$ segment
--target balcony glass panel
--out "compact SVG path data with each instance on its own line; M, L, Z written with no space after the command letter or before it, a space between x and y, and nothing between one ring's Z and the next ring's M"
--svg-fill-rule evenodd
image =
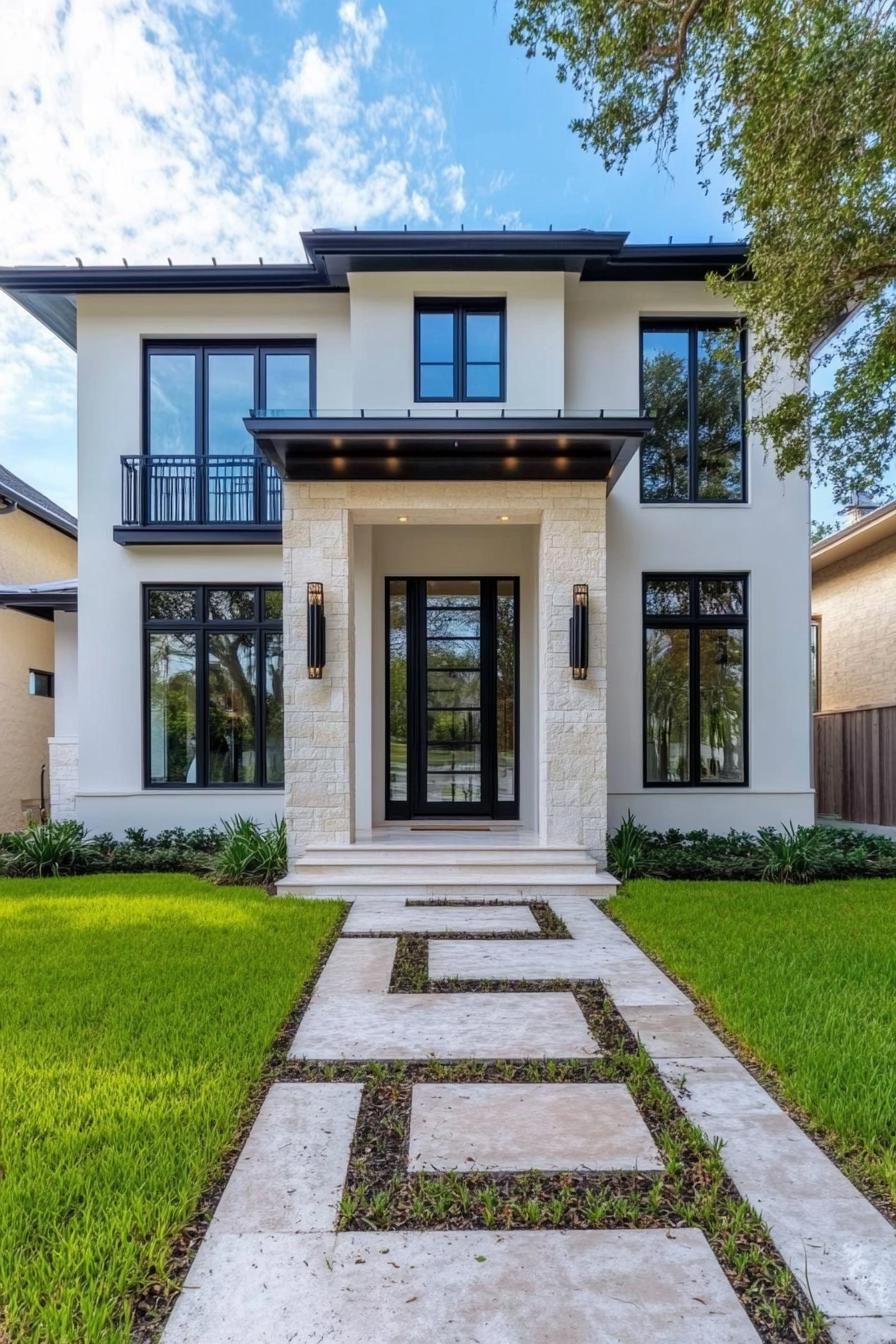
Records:
M255 356L251 353L234 353L216 352L207 356L207 374L208 454L213 455L253 455L254 445L242 422L249 413L255 400Z
M264 404L267 409L289 410L298 413L310 412L311 364L310 355L302 353L266 353L265 358L265 387Z
M149 451L154 454L194 454L196 449L197 409L196 355L191 352L153 353L149 359L149 392L148 441Z

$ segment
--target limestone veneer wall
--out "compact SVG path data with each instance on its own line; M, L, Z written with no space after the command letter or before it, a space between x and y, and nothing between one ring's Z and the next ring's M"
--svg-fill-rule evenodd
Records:
M821 621L821 710L830 711L896 703L896 658L893 651L896 632L896 538L889 538L813 573L812 612Z

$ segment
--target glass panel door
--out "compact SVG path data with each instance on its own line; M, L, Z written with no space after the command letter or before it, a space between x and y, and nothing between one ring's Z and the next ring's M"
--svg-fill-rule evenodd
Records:
M386 597L386 817L393 818L461 815L515 819L518 814L518 583L516 579L412 579L388 579Z
M482 761L482 630L481 585L480 580L427 580L425 618L426 661L425 670L426 716L425 725L425 799L427 804L481 804L483 800Z

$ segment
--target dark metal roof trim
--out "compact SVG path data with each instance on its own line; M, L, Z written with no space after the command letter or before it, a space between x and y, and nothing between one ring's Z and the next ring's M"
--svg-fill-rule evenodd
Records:
M0 497L14 504L23 511L70 537L77 539L77 519L45 496L0 465Z
M725 274L734 267L746 265L749 249L745 242L730 243L626 245L604 262L587 261L581 275L581 281L703 280L711 273ZM749 279L749 272L745 270L744 278Z
M52 620L54 611L77 612L78 606L77 580L69 580L56 583L33 585L13 585L0 589L0 608L18 611L25 614L44 619Z
M439 270L456 269L521 270L554 269L580 273L587 259L608 257L619 251L628 235L624 232L601 232L589 229L552 231L463 230L459 231L358 231L318 229L301 234L308 259L333 280L341 280L351 271Z
M13 295L50 294L184 293L216 292L221 293L291 292L297 290L319 292L335 288L312 264L288 264L151 266L15 267L0 269L0 288Z

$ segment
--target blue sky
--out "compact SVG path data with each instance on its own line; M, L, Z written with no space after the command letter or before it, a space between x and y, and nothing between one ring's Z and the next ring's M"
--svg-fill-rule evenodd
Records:
M299 229L314 226L507 227L590 227L629 230L633 241L690 241L737 236L724 222L718 182L707 195L699 186L693 160L694 127L686 120L671 172L658 171L648 150L638 154L623 175L606 173L567 128L579 105L574 91L557 83L552 66L510 46L511 0L163 0L32 0L9 14L0 58L0 260L6 264L118 261L206 260L302 259ZM74 358L3 297L0 301L0 460L71 509L75 508Z

